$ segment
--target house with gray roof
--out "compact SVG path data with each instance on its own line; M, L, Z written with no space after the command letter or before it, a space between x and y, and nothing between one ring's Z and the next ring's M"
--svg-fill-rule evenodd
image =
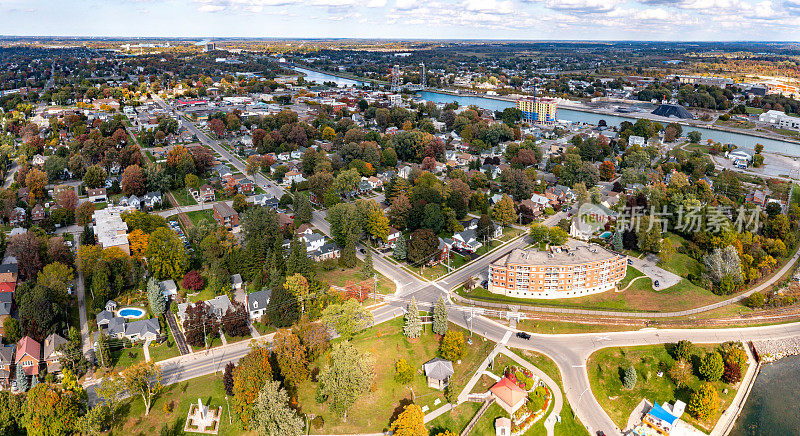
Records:
M161 290L163 296L168 299L172 297L177 296L178 292L178 288L174 280L169 279L159 282Z
M67 343L67 340L61 336L55 333L51 333L45 340L43 344L43 358L47 365L47 370L48 374L57 373L61 371L61 367L60 358L64 356L64 353L59 348Z
M3 387L7 387L10 379L11 373L10 367L14 360L16 348L16 344L9 344L11 345L0 346L0 383Z
M103 310L97 314L96 318L98 327L103 328L101 327L108 326L109 322L115 317L114 313L108 310Z
M251 319L257 319L264 315L267 306L270 300L272 291L265 288L263 290L251 293L247 295L247 308Z
M437 357L423 364L423 368L428 382L428 386L435 389L442 390L449 385L450 378L454 373L452 362Z
M154 340L160 334L160 326L157 318L151 318L147 319L141 319L125 323L125 336L132 341L147 340Z

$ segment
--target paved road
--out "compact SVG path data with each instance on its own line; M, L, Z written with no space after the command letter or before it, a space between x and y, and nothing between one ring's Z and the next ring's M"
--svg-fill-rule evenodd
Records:
M77 268L76 293L79 315L80 328L82 341L82 348L84 355L88 357L93 347L93 342L91 341L86 309L84 276L80 268ZM81 236L80 232L74 233L73 232L76 254L79 248Z
M653 282L653 286L655 287L655 281L659 281L659 286L655 289L666 289L679 283L683 278L671 272L667 271L662 268L658 267L654 261L650 260L646 257L642 259L634 257L629 257L629 261L632 266L650 278Z

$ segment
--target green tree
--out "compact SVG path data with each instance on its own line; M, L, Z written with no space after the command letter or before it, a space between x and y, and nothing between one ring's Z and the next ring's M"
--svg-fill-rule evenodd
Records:
M697 131L692 131L687 134L687 135L691 143L698 143L701 139L701 133Z
M357 260L355 243L356 245L356 237L354 233L347 234L345 245L340 257L340 264L347 268L352 268L356 266Z
M84 175L83 180L84 184L89 188L97 188L105 186L105 182L107 177L105 170L100 166L95 164L89 167Z
M397 241L396 241L393 253L394 258L398 260L405 260L407 257L407 249L405 239L405 237L401 234Z
M28 377L23 368L22 365L16 365L16 376L15 378L17 382L17 389L21 392L27 392L30 386L29 385Z
M702 357L701 362L698 368L698 373L702 376L704 380L711 382L715 382L720 380L724 371L724 364L722 356L718 352L714 351L706 354Z
M279 381L267 381L259 393L254 406L255 412L250 423L250 428L258 430L259 434L267 436L298 436L304 433L305 422L289 404L289 397L285 389L281 388Z
M672 355L675 360L682 361L688 361L692 353L693 346L691 342L687 340L681 340L672 347Z
M336 304L330 305L323 310L321 318L322 323L336 330L343 338L351 338L358 332L372 325L374 321L372 313L359 304L357 300L351 298L340 304Z
M82 388L78 391L62 390L52 383L40 383L27 393L24 422L26 426L27 434L35 436L64 435L72 434L78 430L79 418L86 408L87 398Z
M711 383L703 383L699 388L692 393L690 400L687 406L687 411L696 418L703 421L708 421L716 412L719 406L719 399L718 392Z
M559 227L551 227L548 231L548 238L551 244L556 245L561 245L565 244L568 239L569 235L563 228Z
M367 251L365 255L361 273L362 277L366 279L372 277L375 273L371 251L371 250L367 249Z
M445 335L448 330L448 313L445 300L443 295L440 295L434 308L433 325L433 332L439 335Z
M296 196L294 207L295 213L295 224L297 225L311 222L313 213L313 209L308 195L304 193L301 193Z
M618 252L622 252L624 248L623 243L623 231L619 229L614 231L613 239L613 243L612 243L614 250Z
M418 405L412 403L405 406L405 408L392 423L390 429L395 436L428 436L428 431L424 422L424 414Z
M415 297L412 296L412 300L405 316L405 321L403 329L403 332L406 337L412 339L419 338L422 332L422 325Z
M466 353L466 346L463 334L461 331L448 330L442 339L439 351L442 358L452 361L460 360Z
M632 390L636 386L637 380L637 373L635 368L631 365L626 369L624 373L622 382L625 389Z
M159 283L152 276L147 283L147 295L151 310L156 317L162 316L166 309L166 299L162 292Z
M496 203L493 209L493 219L501 223L506 226L513 224L516 220L516 215L513 200L507 195L503 193L501 200Z
M177 279L182 276L188 263L188 259L185 250L184 245L173 230L162 227L155 230L150 236L147 248L145 252L149 268L155 277L162 279L170 278Z
M23 332L20 324L18 320L12 317L8 317L3 321L4 334L5 338L11 343L15 343L19 341L22 337Z
M149 415L149 411L153 400L160 394L163 389L161 368L153 362L142 362L129 367L122 371L121 375L124 381L126 388L130 395L135 396L140 396L143 401L145 409L145 416Z
M99 404L87 411L87 413L79 419L79 427L84 430L90 435L98 435L108 430L113 422L109 406L105 404Z
M362 354L350 342L343 342L334 345L330 355L330 365L321 373L319 378L321 385L319 389L321 396L327 400L332 411L346 420L348 410L362 394L368 391L373 382L375 376L374 367L374 360L371 355L366 353Z

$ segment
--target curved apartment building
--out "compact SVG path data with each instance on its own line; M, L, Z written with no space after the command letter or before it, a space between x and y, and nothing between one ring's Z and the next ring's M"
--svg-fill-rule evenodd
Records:
M561 298L573 298L607 291L615 288L626 275L627 256L612 252L597 245L584 243L570 240L565 246L555 246L546 251L516 249L492 263L489 269L488 290L493 293L522 298L552 299Z

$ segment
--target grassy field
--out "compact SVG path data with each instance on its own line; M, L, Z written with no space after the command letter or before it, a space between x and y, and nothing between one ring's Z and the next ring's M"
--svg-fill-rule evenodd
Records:
M189 196L186 188L182 188L180 189L171 191L174 197L180 206L196 205L197 201L190 194Z
M518 322L517 328L526 332L546 334L564 334L587 333L637 330L641 328L637 326L614 325L592 324L584 324L568 321L533 320L527 319Z
M603 349L593 354L588 361L586 366L594 395L612 419L620 428L624 428L630 414L643 397L652 402L673 402L676 398L688 404L692 391L702 383L696 374L692 375L687 387L679 388L665 375L658 378L657 373L670 367L674 362L664 345L646 346ZM720 382L712 383L719 393L720 403L717 412L709 422L700 422L686 414L681 418L700 429L709 432L721 414L731 403L736 393L734 386ZM635 367L638 377L636 386L631 391L622 387L621 373L631 365ZM716 348L715 344L694 345L692 362L696 362L705 353ZM727 388L727 393L722 392Z
M677 285L661 290L654 290L650 285L650 280L641 279L633 283L630 288L622 292L610 291L583 297L564 299L529 299L510 297L492 293L481 287L477 287L469 292L464 291L463 287L459 287L455 292L464 297L482 301L554 307L593 309L625 311L661 312L683 310L719 301L719 297L708 291L692 284L685 279Z
M402 334L403 318L398 318L358 333L351 343L362 352L369 352L374 356L376 377L374 385L378 388L361 396L350 410L346 422L331 412L326 404L318 404L315 400L316 383L309 380L300 385L297 393L298 401L303 407L303 412L320 416L324 419L324 426L318 430L312 429L313 434L341 434L378 432L386 430L396 409L411 400L411 389L413 388L414 402L421 407L428 406L431 411L440 406L445 402L443 392L427 387L424 376L418 372L410 385L402 385L394 380L394 367L396 360L404 357L413 368L420 368L423 363L437 356L439 341L432 333L429 325L425 325L425 332L417 342L409 342ZM495 344L491 342L479 340L467 348L467 354L460 364L454 363L455 374L451 377L451 387L460 391ZM325 357L311 366L322 367ZM451 324L450 329L462 331L459 327ZM434 404L437 399L442 402L438 405Z
M446 431L450 431L456 434L460 434L481 406L481 403L471 402L467 401L456 406L453 410L438 417L427 424L432 436Z
M212 209L208 209L188 212L186 214L195 226L200 222L200 220L205 219L209 221L209 222L213 222Z
M144 406L140 397L134 397L124 401L122 405L122 411L116 422L111 434L124 434L130 436L141 436L157 434L183 434L183 428L190 404L197 403L198 398L202 399L204 403L214 409L223 406L219 435L225 436L242 435L255 435L255 432L246 432L237 423L235 419L230 420L228 407L226 403L221 374L213 374L192 379L181 383L166 386L166 390L154 401L148 416L144 416ZM164 411L164 405L171 402L174 406L172 412Z
M361 273L363 266L363 262L358 258L357 265L353 268L343 268L340 266L331 271L323 271L319 267L317 272L318 278L327 280L330 285L339 286L345 286L347 282L351 280L358 283L364 280ZM392 294L396 291L396 286L394 282L381 274L377 272L377 291L382 294Z

